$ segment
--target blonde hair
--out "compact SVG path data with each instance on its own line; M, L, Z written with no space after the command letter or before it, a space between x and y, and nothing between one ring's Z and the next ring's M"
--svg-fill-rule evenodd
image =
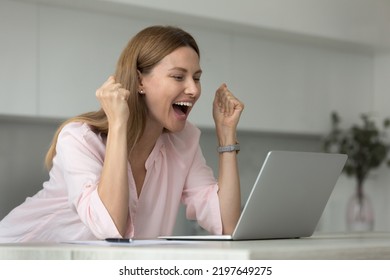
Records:
M128 105L131 113L129 117L127 126L128 140L127 149L131 151L143 133L148 109L144 101L143 96L138 93L138 88L139 84L137 70L144 74L148 74L159 61L179 47L187 46L193 48L200 57L199 49L195 40L190 34L179 28L170 26L151 26L142 30L131 39L119 57L114 77L123 87L130 91L130 96L128 99ZM85 122L97 133L107 134L109 128L107 118L104 111L101 109L97 111L85 113L69 119L62 123L55 133L51 144L45 158L45 165L49 170L52 166L53 159L56 154L56 146L59 134L65 125L72 122Z

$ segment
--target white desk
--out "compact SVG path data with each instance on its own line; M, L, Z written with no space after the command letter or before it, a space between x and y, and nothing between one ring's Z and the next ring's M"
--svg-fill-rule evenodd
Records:
M202 241L182 244L165 242L161 244L156 244L137 246L105 246L74 244L32 243L6 244L0 244L0 259L6 260L17 259L27 260L32 259L49 260L47 259L68 260L75 259L80 260L87 259L92 260L101 259L110 260L135 259L139 260L158 259L199 259L203 260L212 259L233 259L237 260L256 259L322 259L326 260L333 259L385 259L390 260L390 233L357 233L353 234L336 234L322 235L316 234L310 238L294 239L272 240L240 241Z

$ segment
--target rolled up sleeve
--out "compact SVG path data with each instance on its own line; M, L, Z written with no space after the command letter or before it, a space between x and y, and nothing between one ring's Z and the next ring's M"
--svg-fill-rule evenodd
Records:
M99 239L109 237L121 237L113 221L98 194L97 189L103 166L105 150L105 145L100 137L89 128L86 124L78 123L73 123L65 126L59 135L57 143L55 160L62 170L68 194L68 199L70 207L74 208L83 223L90 229L94 236Z
M212 234L222 234L222 225L218 195L218 186L213 174L212 169L206 165L206 162L199 146L198 148L187 178L185 187L182 196L182 201L186 206L186 215L188 219L196 220L200 226Z

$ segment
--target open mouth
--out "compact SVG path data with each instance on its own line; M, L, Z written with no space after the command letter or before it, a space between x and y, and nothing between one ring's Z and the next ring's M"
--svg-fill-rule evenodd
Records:
M191 107L194 105L190 102L177 102L172 105L175 112L179 115L187 115L188 112L190 107Z

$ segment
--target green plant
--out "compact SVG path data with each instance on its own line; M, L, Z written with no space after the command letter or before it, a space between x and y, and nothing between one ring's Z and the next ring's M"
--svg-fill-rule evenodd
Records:
M341 153L348 155L348 159L344 168L343 171L346 175L356 178L359 191L361 191L362 186L370 171L379 167L383 162L387 160L387 164L390 168L390 161L388 157L390 146L389 142L387 140L387 130L390 125L390 119L386 118L383 122L383 129L379 129L378 127L368 114L362 114L361 117L362 124L358 125L353 125L348 129L341 129L340 126L341 120L337 112L333 112L331 115L331 119L332 127L330 133L325 137L324 146L325 151Z

